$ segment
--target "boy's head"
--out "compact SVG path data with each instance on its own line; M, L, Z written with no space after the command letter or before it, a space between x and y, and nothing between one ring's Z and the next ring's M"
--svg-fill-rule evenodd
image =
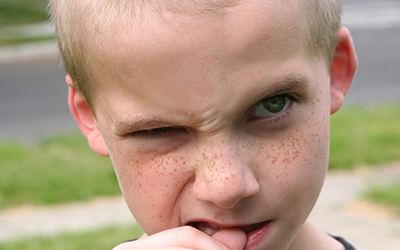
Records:
M124 195L133 214L146 233L150 235L172 228L189 225L206 232L214 232L226 227L241 227L247 234L247 246L262 249L302 249L303 225L319 194L328 164L329 138L329 115L339 109L352 80L356 66L356 59L350 35L346 29L339 30L340 3L336 1L274 1L270 0L238 1L199 0L195 1L151 1L59 0L54 2L55 19L67 28L58 28L61 38L70 37L60 43L68 72L72 77L66 77L70 86L69 105L78 124L93 150L99 154L111 157Z
M49 0L57 32L62 57L67 71L74 81L76 87L84 96L92 108L94 99L98 88L99 74L102 70L97 63L102 59L101 55L94 56L92 51L105 46L110 46L110 40L118 39L117 33L123 33L129 28L134 37L141 36L137 29L146 29L150 20L156 18L160 20L177 22L179 18L182 22L191 16L210 16L223 14L248 1L228 0L194 0L190 1L172 0L165 1L153 0L140 1L136 0L109 1L105 0L94 1L90 0ZM287 11L292 10L294 15L293 19L304 29L303 38L307 40L308 48L313 55L324 57L329 66L333 58L333 54L337 41L337 33L341 25L341 7L340 0L312 0L290 1L284 0L273 11ZM260 0L258 4L262 4L275 1ZM117 44L123 48L125 44Z

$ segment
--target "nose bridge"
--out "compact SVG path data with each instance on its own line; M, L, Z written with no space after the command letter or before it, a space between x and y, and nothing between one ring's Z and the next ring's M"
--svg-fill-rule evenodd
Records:
M233 207L242 199L257 194L260 189L259 184L254 173L254 169L252 165L251 154L243 154L243 150L248 150L248 146L238 141L219 139L215 138L210 140L199 148L201 152L199 161L200 163L196 172L196 180L194 184L194 192L199 199L211 202L223 208L228 209Z

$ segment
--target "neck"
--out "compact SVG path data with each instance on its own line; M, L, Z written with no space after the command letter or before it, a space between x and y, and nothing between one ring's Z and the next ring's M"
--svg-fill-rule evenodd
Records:
M293 241L288 250L296 250L300 249L305 250L318 250L322 249L327 250L345 250L344 246L339 242L327 234L318 229L308 222L305 223Z

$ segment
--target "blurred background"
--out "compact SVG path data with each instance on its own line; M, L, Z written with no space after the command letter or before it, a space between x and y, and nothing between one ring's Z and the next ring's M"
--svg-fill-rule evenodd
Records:
M101 249L108 249L125 240L136 237L140 233L124 204L109 159L99 157L90 151L85 140L80 134L67 106L67 86L65 82L65 72L59 59L53 28L49 22L46 7L46 0L0 0L0 249L94 249L93 242ZM350 29L355 43L359 61L359 68L353 85L345 101L344 108L332 117L332 130L330 172L320 200L310 218L327 232L344 236L359 243L365 250L398 249L400 245L400 0L344 0L344 25Z

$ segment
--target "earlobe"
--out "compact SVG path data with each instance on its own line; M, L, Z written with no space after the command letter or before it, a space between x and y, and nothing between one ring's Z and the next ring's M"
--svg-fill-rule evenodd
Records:
M71 77L67 74L66 80L69 86L69 90L68 103L70 110L78 126L85 137L87 138L89 145L94 152L102 156L108 157L109 155L107 148L101 133L96 125L94 116L90 108L85 99L78 90L75 89Z
M338 111L342 105L344 98L351 86L357 67L357 59L353 41L349 32L347 28L343 28L339 31L338 38L338 44L335 51L334 58L331 69L331 83L330 87L331 91L331 114L332 114Z

